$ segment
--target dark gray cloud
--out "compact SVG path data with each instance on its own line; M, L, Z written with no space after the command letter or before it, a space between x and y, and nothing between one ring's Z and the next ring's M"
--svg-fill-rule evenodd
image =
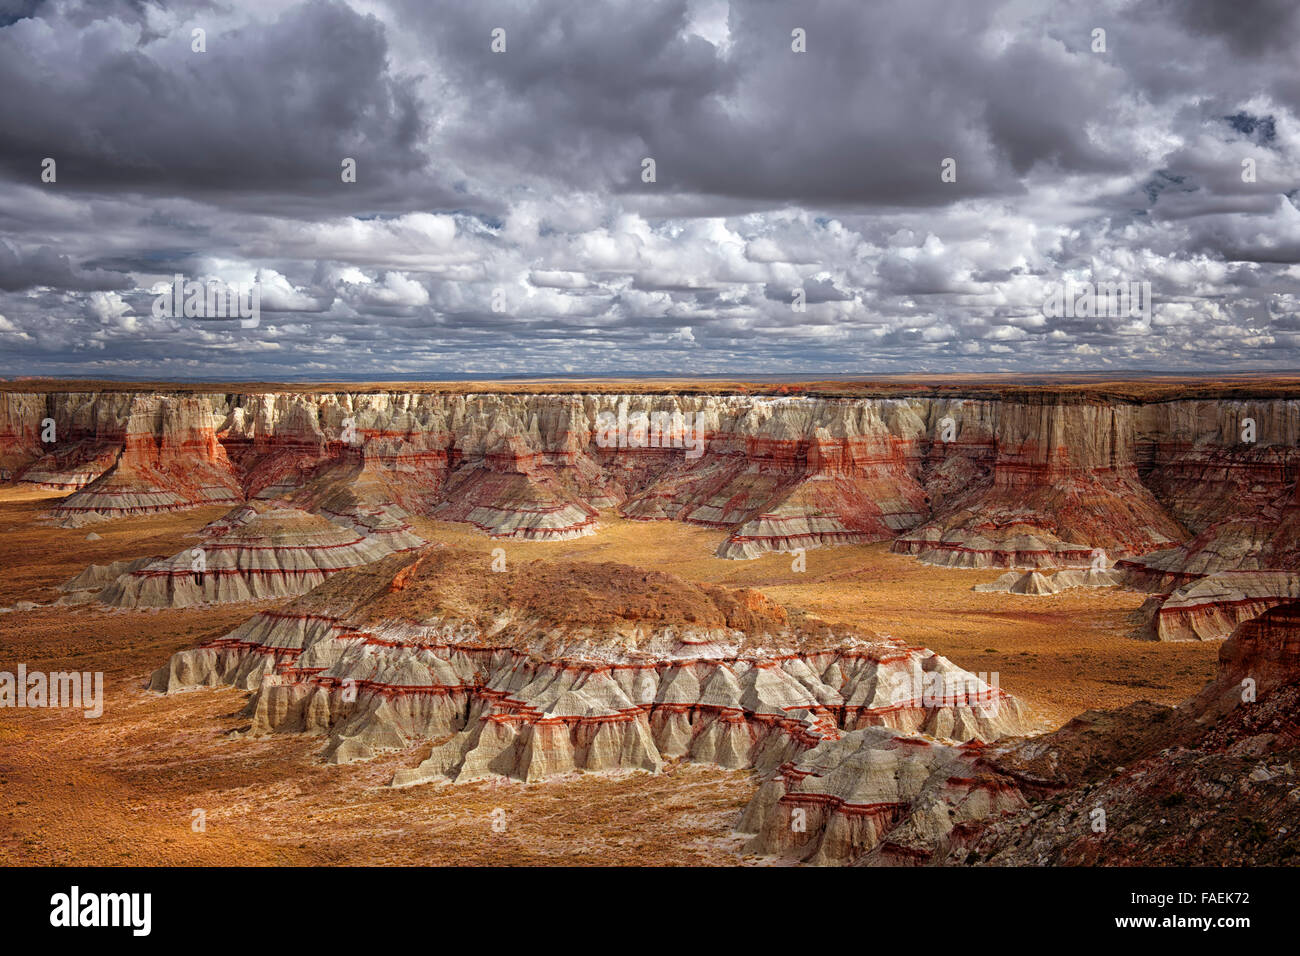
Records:
M1193 35L1221 40L1234 54L1245 57L1272 51L1294 51L1294 40L1300 29L1300 8L1288 0L1234 0L1230 4L1211 0L1159 0L1160 13L1170 15Z
M4 240L0 240L0 290L19 291L45 286L74 290L104 290L119 289L130 280L126 272L110 270L90 265L84 267L76 265L67 255L62 255L49 246L26 249L19 248Z
M1300 24L1292 3L1019 4L1010 0L777 3L773 0L612 0L608 3L456 2L22 2L0 1L0 347L9 361L0 373L255 378L641 371L779 373L1121 368L1202 369L1297 366L1300 278L1300 78L1292 66ZM155 313L155 301L176 276L257 286L262 314L256 327ZM1151 284L1152 308L1113 315L1055 315L1043 302L1068 288L1113 281ZM343 157L357 161L356 183L341 181ZM45 158L56 159L57 181L41 181ZM206 52L192 50L194 29L205 30ZM655 182L642 180L644 159L654 159ZM804 311L790 308L794 289L804 289Z
M380 21L332 0L313 0L254 23L209 19L199 7L164 30L137 9L88 21L81 26L56 3L36 9L36 16L0 31L0 126L6 133L0 167L13 180L37 182L44 158L54 158L60 188L78 192L124 190L192 197L324 195L336 210L357 206L360 199L428 165L420 143L425 120L413 91L414 77L397 76L388 69L386 29ZM359 165L358 189L342 190L340 164L348 156ZM204 30L203 52L195 52L194 29Z

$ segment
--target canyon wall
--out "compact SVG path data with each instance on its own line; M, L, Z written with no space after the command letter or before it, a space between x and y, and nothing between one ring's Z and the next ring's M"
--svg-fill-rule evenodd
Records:
M128 515L253 499L278 501L362 528L368 516L416 514L465 523L501 538L552 539L597 533L602 509L642 521L677 520L719 529L718 556L741 559L772 551L884 540L925 562L958 567L1118 567L1148 590L1169 593L1212 574L1300 570L1300 507L1296 494L1300 401L1292 399L1091 400L1077 393L958 397L933 392L882 398L764 397L741 394L577 394L283 391L197 394L161 390L0 394L0 460L14 479L71 493L52 508L55 518L72 525ZM1205 636L1200 628L1169 625L1168 636ZM1268 600L1252 582L1251 601Z

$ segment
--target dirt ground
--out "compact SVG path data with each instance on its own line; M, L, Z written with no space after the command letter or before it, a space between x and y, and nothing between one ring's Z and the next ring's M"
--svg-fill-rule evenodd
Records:
M754 775L680 764L662 774L580 775L535 785L503 782L384 789L394 769L419 762L420 748L359 765L329 766L319 763L319 737L242 738L244 693L229 688L163 697L142 690L149 674L176 651L230 631L265 603L193 610L145 611L46 607L0 614L0 669L103 671L105 712L94 720L68 710L0 709L0 864L670 864L750 864L730 828L757 785ZM1143 596L1110 589L1039 597L975 593L970 588L1001 573L931 568L890 552L885 544L808 551L806 572L794 572L790 554L736 563L712 557L722 532L677 524L633 522L606 515L596 536L555 543L498 542L461 525L416 520L426 538L489 554L501 547L509 564L559 557L626 562L715 583L758 587L775 599L838 622L932 647L969 670L992 674L1050 727L1085 709L1148 699L1175 704L1199 689L1212 673L1219 644L1162 644L1135 640L1129 618ZM0 605L56 599L55 586L92 563L178 551L193 541L192 534L225 509L205 509L64 531L36 521L58 494L13 487L0 489Z

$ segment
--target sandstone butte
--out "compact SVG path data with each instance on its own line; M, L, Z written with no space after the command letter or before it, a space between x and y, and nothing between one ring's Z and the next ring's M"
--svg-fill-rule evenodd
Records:
M880 726L858 729L818 743L772 773L745 810L738 829L750 836L748 851L819 864L896 865L1188 865L1295 864L1300 848L1296 826L1300 789L1300 601L1275 606L1239 626L1221 648L1218 674L1199 695L1175 708L1142 702L1114 711L1089 711L1049 734L987 745L919 739Z
M923 648L840 630L777 604L755 591L689 583L671 575L612 563L535 562L508 573L492 573L482 554L432 546L334 575L307 594L265 612L205 646L179 652L151 678L150 688L166 693L228 683L250 691L251 734L302 733L323 736L326 760L343 763L430 741L434 749L419 765L397 772L393 786L501 775L530 782L573 771L660 770L668 760L683 759L731 768L771 769L826 740L869 725L955 741L990 740L1031 729L1019 703L997 687Z
M543 540L598 533L601 508L640 520L677 520L719 529L718 556L745 559L769 551L890 540L894 550L940 566L1039 570L1115 567L1125 584L1160 596L1151 610L1150 637L1180 640L1225 637L1236 623L1297 593L1292 574L1300 570L1300 509L1295 490L1300 401L1261 384L1214 387L881 387L871 394L756 394L739 385L712 395L701 389L616 392L356 388L211 392L180 388L29 391L12 382L0 391L0 465L21 481L71 493L54 505L51 518L67 526L216 503L277 500L368 534L404 536L403 518L413 514L466 522L495 537ZM608 447L599 442L601 414L665 426ZM1254 442L1241 441L1246 418L1254 421ZM691 456L688 440L698 434L704 454ZM42 442L45 421L54 423L54 441Z

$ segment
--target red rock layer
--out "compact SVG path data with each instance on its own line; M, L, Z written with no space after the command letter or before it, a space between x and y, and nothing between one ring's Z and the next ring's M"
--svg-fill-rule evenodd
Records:
M236 474L216 436L210 408L203 399L188 396L165 399L158 403L140 400L133 406L122 450L112 468L82 489L60 502L53 511L56 517L73 518L89 515L113 517L240 501L242 497Z
M1254 618L1239 625L1220 649L1218 675L1191 704L1191 708L1200 718L1220 714L1261 698L1275 689L1300 682L1300 601L1290 601L1265 610Z
M643 490L625 500L621 510L630 517L645 519L672 519L733 530L717 552L724 557L752 557L764 551L816 547L844 543L883 540L923 519L926 510L925 493L910 471L905 442L885 433L833 439L825 428L818 428L810 439L747 437L740 448L719 441L695 464L688 463L664 470Z
M431 516L443 520L467 522L495 537L534 540L555 540L591 534L595 531L599 515L596 509L579 499L570 486L556 474L543 453L529 449L520 438L512 437L478 462L466 464L451 475L444 490L443 501L431 510Z
M120 450L120 445L89 441L64 443L57 451L51 451L18 472L18 480L52 490L71 491L79 490L101 476L115 464Z
M1187 534L1141 482L1134 453L1134 409L1130 406L1027 404L1002 409L998 422L998 452L988 487L957 502L958 506L897 539L894 551L915 554L932 563L971 567L1054 567L1089 565L1102 553L1104 562L1167 547L1185 538Z
M331 480L366 484L357 501L467 521L490 532L523 538L589 533L595 508L619 507L628 518L690 521L724 531L719 554L746 558L765 551L898 537L896 550L942 564L1049 567L1128 559L1177 546L1191 531L1212 536L1196 547L1222 555L1244 541L1265 570L1300 565L1300 509L1292 506L1300 428L1300 403L1277 400L1238 407L1223 402L1083 403L1045 393L976 400L940 398L816 399L693 394L632 396L492 394L456 395L380 392L301 394L287 392L195 398L216 410L217 437L229 460L222 463L209 442L165 439L160 409L182 399L164 394L66 393L43 395L9 393L0 412L0 455L41 483L70 490L96 479L106 450L120 443L124 459L98 497L71 499L67 511L123 513L178 507L222 493L232 466L243 497L283 498ZM653 443L601 443L600 418L615 411L629 422L662 415L671 426ZM161 452L185 446L196 465L196 489L150 465L149 433ZM58 442L48 449L34 439L47 416L58 424ZM1250 415L1259 427L1255 444L1235 437Z
M228 682L258 692L250 708L257 732L309 732L329 735L328 758L344 762L425 739L442 740L420 766L398 776L402 786L447 776L460 780L496 773L532 779L576 769L660 769L664 760L684 757L729 767L774 766L825 740L838 739L846 729L882 726L958 739L1022 732L1028 724L1018 704L997 687L922 648L834 633L823 622L789 612L753 591L693 584L669 575L619 565L539 562L512 573L484 573L482 555L432 548L343 572L285 607L257 615L228 636L174 656L151 682L157 691Z

